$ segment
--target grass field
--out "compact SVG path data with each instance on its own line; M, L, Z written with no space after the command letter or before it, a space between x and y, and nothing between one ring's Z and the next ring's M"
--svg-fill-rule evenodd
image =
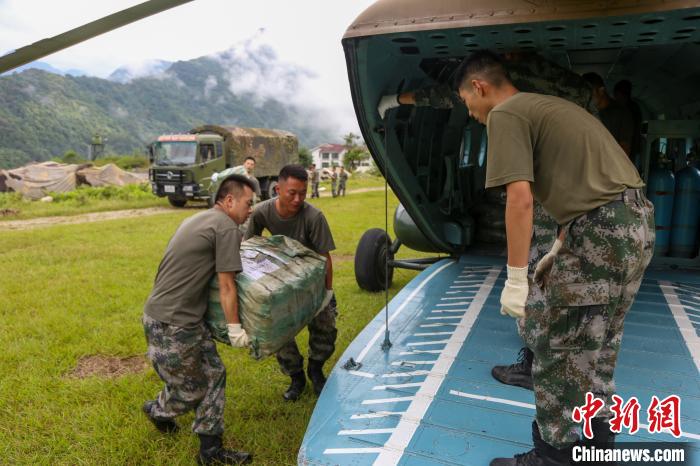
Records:
M78 378L70 375L82 357L94 355L115 356L142 356L146 349L140 317L165 245L181 220L199 210L187 210L149 217L53 227L30 231L0 232L0 259L4 272L0 278L0 347L4 353L0 360L0 464L93 465L193 464L199 442L189 429L192 414L180 419L181 433L167 437L156 431L139 411L144 400L153 398L163 385L150 366L141 371L116 378L97 376ZM256 362L243 352L221 344L219 350L228 370L225 445L253 452L258 465L295 465L297 452L316 400L308 387L301 401L293 404L283 402L281 395L289 380L280 373L274 358ZM370 192L339 199L323 198L313 202L327 214L338 248L334 253L335 287L339 307L337 351L326 369L330 369L347 345L383 305L383 293L373 294L361 291L355 283L352 257L360 236L367 228L384 226L384 192ZM413 271L396 271L392 296L415 275ZM306 330L298 338L302 352L306 353ZM391 214L397 200L391 197Z

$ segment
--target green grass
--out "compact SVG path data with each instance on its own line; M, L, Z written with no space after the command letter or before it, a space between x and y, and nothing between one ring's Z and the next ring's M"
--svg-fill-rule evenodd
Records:
M81 357L95 354L125 356L144 354L146 348L140 317L159 262L169 238L183 219L198 211L186 210L150 217L54 227L29 231L0 232L0 261L4 266L0 281L0 346L4 355L0 359L0 464L93 465L192 464L199 443L189 429L192 414L179 419L183 432L167 437L157 432L139 411L143 401L154 397L163 385L152 369L115 379L95 377L80 380L67 376ZM296 465L296 455L316 400L308 388L301 400L294 404L284 403L280 395L289 380L280 373L273 357L257 363L242 351L220 344L219 349L228 370L225 445L254 452L256 465ZM352 340L383 305L384 294L363 292L355 284L352 255L360 237L366 229L384 225L383 192L370 192L341 199L321 198L313 202L326 213L339 249L334 253L335 287L339 309L337 350L326 368L330 368ZM416 275L414 271L396 271L391 296ZM303 354L308 350L306 330L297 338ZM398 202L392 195L390 213ZM416 254L405 250L404 256Z

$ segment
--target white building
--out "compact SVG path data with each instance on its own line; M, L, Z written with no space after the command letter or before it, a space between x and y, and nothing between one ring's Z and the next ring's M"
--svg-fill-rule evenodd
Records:
M334 166L343 166L344 160L344 156L347 151L346 146L339 144L323 144L312 149L311 150L312 161L319 169L330 168ZM357 171L363 172L369 170L372 166L372 161L370 156L368 159L361 162L357 168Z

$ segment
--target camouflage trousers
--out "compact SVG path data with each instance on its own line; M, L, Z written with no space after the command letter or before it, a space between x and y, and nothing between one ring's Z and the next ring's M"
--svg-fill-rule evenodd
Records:
M341 192L344 197L346 193L346 183L341 181L342 182L339 182L337 193L337 196L341 196Z
M157 403L150 412L153 417L164 420L173 418L195 409L195 418L191 428L196 434L221 435L224 428L223 418L225 399L226 371L218 353L210 332L203 322L195 327L189 328L179 327L160 322L144 314L143 323L148 346L147 355L165 386L156 399Z
M309 360L313 360L317 362L323 363L331 357L335 349L335 343L337 335L336 323L337 311L337 305L335 297L333 296L329 305L317 314L307 327L309 332ZM295 340L293 339L276 352L276 356L282 372L287 375L291 375L303 371L303 357L300 353Z
M573 408L584 405L586 392L592 392L610 406L615 389L613 376L623 332L624 319L639 289L644 272L652 257L655 237L653 206L639 190L628 190L623 194L624 200L615 200L575 219L567 228L567 237L546 278L544 291L531 282L525 318L520 321L521 335L534 354L532 370L536 405L536 420L544 440L554 447L563 448L578 440L580 427L572 419ZM612 414L607 409L598 415L608 419Z
M337 195L337 183L336 181L332 181L331 184L331 192L333 197L336 197Z
M311 198L319 198L319 182L312 182L312 189Z

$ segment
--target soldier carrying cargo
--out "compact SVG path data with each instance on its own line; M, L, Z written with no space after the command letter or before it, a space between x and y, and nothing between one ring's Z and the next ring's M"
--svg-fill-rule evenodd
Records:
M245 237L247 239L255 235L261 235L265 228L273 235L283 235L296 240L317 253L327 257L326 280L326 289L332 293L333 273L330 251L335 249L334 241L328 224L323 213L313 206L305 202L308 177L306 170L300 165L286 165L280 172L278 178L278 197L258 204L250 218L249 228ZM333 295L329 305L318 313L308 326L309 334L309 351L308 374L316 394L320 394L326 380L322 370L324 364L334 352L337 333L336 324L336 301ZM303 369L303 359L294 339L287 344L276 353L282 372L291 377L291 383L282 396L288 401L296 401L304 390L306 379Z
M226 372L204 318L207 307L209 283L216 272L220 286L220 299L228 324L228 334L232 347L247 347L250 339L240 325L235 277L242 269L240 254L241 234L238 227L251 215L254 185L245 176L233 174L222 180L216 194L216 204L212 208L186 219L171 238L158 269L153 289L145 305L143 322L148 348L148 357L165 386L156 399L144 403L142 410L158 430L164 433L173 433L179 429L173 418L195 409L195 418L191 429L199 436L200 446L197 464L241 464L251 461L250 453L222 448L222 443Z
M333 166L332 171L330 176L331 182L331 187L332 197L336 197L338 195L337 190L338 175L336 169L338 168L335 166Z
M311 181L312 189L311 198L320 198L319 192L320 176L320 172L316 168L315 164L312 163L310 167L309 174Z

